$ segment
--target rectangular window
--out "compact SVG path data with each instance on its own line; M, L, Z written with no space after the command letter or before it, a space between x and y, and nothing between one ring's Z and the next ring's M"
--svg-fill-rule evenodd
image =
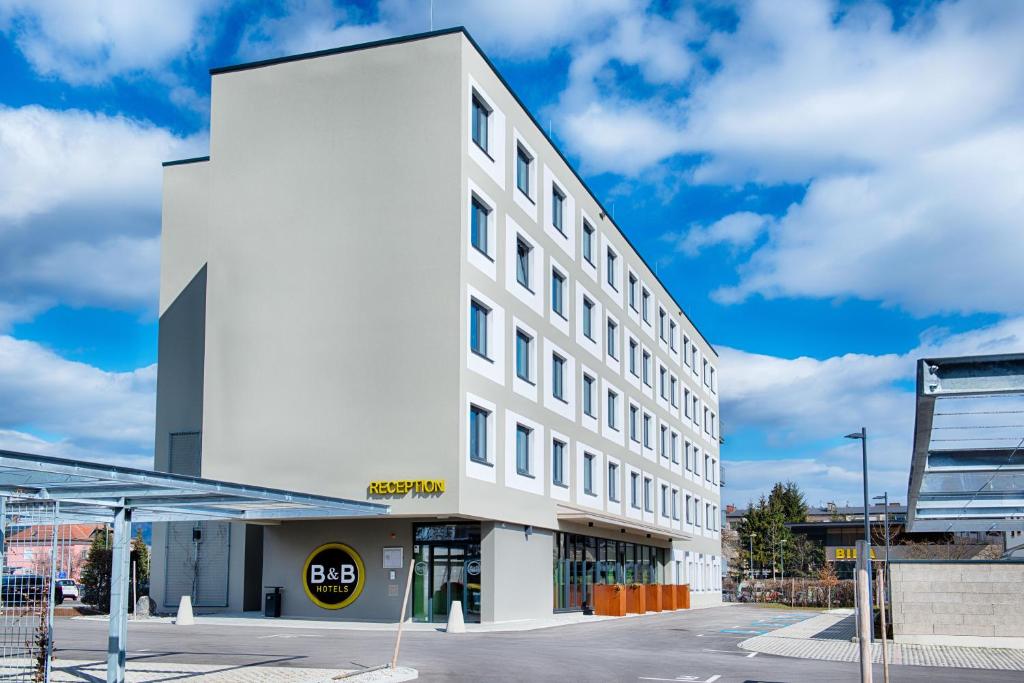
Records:
M557 399L564 401L564 386L565 364L565 359L557 354L553 354L552 359L552 395Z
M687 524L692 524L692 498L690 495L686 495L685 500L686 505L686 509L685 513L686 517L685 520Z
M673 375L670 379L670 400L673 407L678 407L678 383L676 378Z
M645 413L643 417L643 443L646 448L652 448L652 435L651 433L652 419L650 415Z
M679 508L679 489L672 489L672 499L671 503L672 513L672 518L677 521L680 519Z
M473 196L471 210L471 238L472 246L482 253L488 256L488 225L490 209Z
M669 444L668 439L669 434L668 429L664 424L660 428L660 451L661 457L668 459L669 454L668 449Z
M709 369L710 373L710 382L709 386L712 393L716 393L715 369L712 365Z
M594 340L593 333L593 316L595 304L588 298L584 296L583 301L583 309L582 318L583 334L589 339Z
M707 360L705 358L702 363L703 375L703 379L705 386L710 386L709 379L709 374L708 369L709 365Z
M650 374L651 364L651 356L649 352L645 351L643 352L642 375L643 383L651 387L651 378Z
M661 504L660 508L662 517L668 518L669 514L669 487L663 483L661 486Z
M629 345L629 371L635 376L639 377L638 366L637 359L638 361L638 343L634 340L630 338Z
M686 470L692 472L693 468L693 464L692 447L689 441L685 441L684 444L685 457L685 461L684 465Z
M643 485L643 494L644 510L648 512L653 512L652 488L653 484L652 479L644 476Z
M522 425L517 425L516 430L516 458L517 472L520 474L530 474L531 470L531 460L530 445L532 429Z
M709 454L705 453L704 460L704 475L706 481L711 482L712 478L711 458Z
M710 434L710 427L709 410L706 406L704 409L704 416L703 425L705 433Z
M593 480L595 455L590 453L584 453L584 470L583 474L584 482L584 492L588 495L596 495L594 489L594 482Z
M475 92L472 98L472 139L484 152L488 152L488 126L491 109Z
M678 440L678 436L674 431L671 435L671 459L673 464L679 464Z
M640 509L639 473L635 472L630 472L630 496L631 508Z
M642 305L641 310L642 318L645 323L650 323L650 292L644 288L641 294L641 301Z
M611 429L618 430L617 419L617 410L618 394L611 390L610 389L607 394L607 408L608 412L606 417L608 425Z
M667 376L667 370L662 366L659 370L659 388L660 394L662 398L667 400L668 396Z
M635 312L637 309L637 297L638 281L635 275L630 272L628 279L628 304Z
M488 462L488 419L491 412L474 405L470 405L470 442L469 447L471 460L484 463Z
M609 500L613 502L619 502L618 485L618 465L610 462L608 465L608 484L607 484Z
M533 158L521 145L517 145L516 178L517 187L522 193L528 197L530 196L530 170Z
M676 351L676 342L677 334L676 336L677 327L675 321L670 321L669 328L669 344L672 351Z
M551 306L553 311L560 316L565 318L564 307L564 300L566 277L556 270L552 269L551 292Z
M617 256L612 252L611 248L608 247L606 257L606 280L611 287L617 291L616 280Z
M595 417L594 410L593 395L595 379L585 374L583 376L583 412L588 416Z
M630 438L639 444L639 407L632 405L630 407Z
M686 417L691 419L691 394L689 388L684 388L684 396L683 405Z
M552 224L558 231L564 235L564 211L565 195L561 192L557 186L553 186L552 193Z
M686 365L690 367L690 347L691 343L688 337L684 335L683 340L683 360Z
M583 224L582 249L582 253L585 260L592 265L594 265L593 254L593 247L595 231L593 227L588 223L585 220Z
M607 343L608 355L612 358L617 360L618 356L617 347L617 324L613 321L609 319L607 322Z
M490 309L474 299L471 302L471 331L470 336L471 350L475 353L486 358L488 355L488 318Z
M531 381L530 355L530 349L532 338L525 332L517 329L516 334L516 372L518 377L523 380L529 382Z
M659 307L659 315L658 330L659 336L663 341L667 340L667 336L666 314L665 310Z
M521 238L517 240L516 265L516 277L518 283L529 290L531 289L530 278L530 266L532 246Z
M566 443L556 439L552 443L552 479L554 484L565 486L565 471L564 467L565 461L565 453Z
M713 523L712 522L713 516L711 512L711 507L710 503L705 503L705 528L711 531Z

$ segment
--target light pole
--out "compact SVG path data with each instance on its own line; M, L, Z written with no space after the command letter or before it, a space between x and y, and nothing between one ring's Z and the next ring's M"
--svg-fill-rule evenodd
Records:
M783 538L780 541L779 555L780 559L781 575L781 581L785 582L784 581L784 545L787 539Z
M866 546L865 566L869 577L871 577L871 551L868 476L867 443L867 430L863 426L859 433L851 433L844 437L850 439L860 439L862 446L863 496L864 500L864 535ZM867 614L872 615L871 588L871 581L868 580L868 604ZM873 628L870 628L871 637L873 642Z
M887 492L883 492L883 496L875 496L873 500L883 500L885 509L884 514L885 553L885 562L884 567L887 592L888 590L890 577L889 570L890 535L889 530L889 506Z

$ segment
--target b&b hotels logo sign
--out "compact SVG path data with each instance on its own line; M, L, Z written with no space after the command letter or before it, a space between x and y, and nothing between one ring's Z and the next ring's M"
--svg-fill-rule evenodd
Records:
M328 543L316 548L307 558L303 572L303 584L306 594L314 604L325 609L338 609L346 607L358 598L363 588L365 576L364 564L356 551L347 545L339 543Z

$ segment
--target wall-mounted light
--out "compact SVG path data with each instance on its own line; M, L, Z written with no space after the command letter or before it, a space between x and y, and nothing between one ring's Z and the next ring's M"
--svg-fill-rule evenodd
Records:
M524 534L527 541L532 534L533 532L533 528L531 525L528 525L524 526Z

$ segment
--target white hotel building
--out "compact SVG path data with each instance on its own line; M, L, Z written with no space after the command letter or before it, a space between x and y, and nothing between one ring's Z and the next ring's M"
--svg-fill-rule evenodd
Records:
M156 469L389 504L392 513L382 519L287 522L275 525L204 523L197 542L190 527L155 529L152 594L165 609L190 591L200 610L259 609L264 586L283 586L285 616L395 619L405 577L394 558L414 559L413 617L443 621L453 600L461 600L467 620L504 621L581 608L596 581L690 583L694 606L720 602L721 557L717 354L466 32L457 29L213 70L210 157L165 164ZM341 610L325 610L303 595L303 564L310 551L328 542L342 542L362 556L366 577L359 597ZM443 479L443 492L409 491L374 483Z

